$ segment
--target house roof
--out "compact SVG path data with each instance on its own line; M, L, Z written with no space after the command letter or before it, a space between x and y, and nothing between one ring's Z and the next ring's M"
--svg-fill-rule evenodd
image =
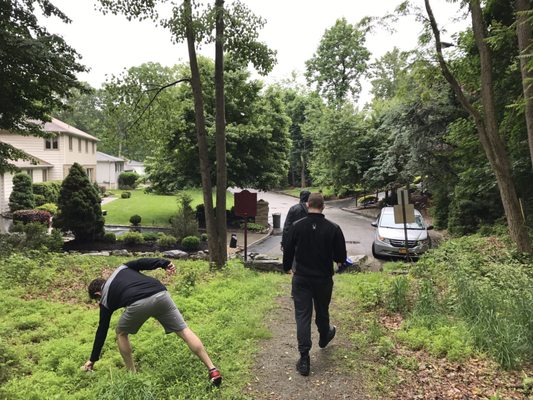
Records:
M127 160L127 165L130 166L144 166L144 162L137 161L133 160L129 160L128 162Z
M97 151L96 154L96 158L97 162L124 162L124 160L120 158L101 152Z
M52 118L51 122L46 122L44 125L43 130L47 132L68 133L72 135L88 139L94 141L100 141L97 138L79 129L69 125L64 122L59 120L55 118ZM34 122L40 122L38 121L31 121Z
M25 160L19 159L13 162L13 165L17 167L22 169L40 167L46 168L50 168L54 166L53 165L24 151L19 149L21 151L26 154L29 158L30 159Z

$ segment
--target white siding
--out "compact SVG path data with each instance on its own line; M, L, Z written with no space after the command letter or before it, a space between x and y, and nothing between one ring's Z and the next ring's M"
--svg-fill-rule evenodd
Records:
M98 163L97 161L96 178L99 185L104 186L109 189L114 189L118 188L118 177L121 172L116 170L117 163L111 162L99 161Z
M70 166L75 162L85 166L92 166L92 168L95 168L96 162L96 150L97 146L95 143L95 153L92 152L92 143L94 142L89 139L81 138L73 136L73 144L72 151L69 150L68 134L67 132L64 136L65 149L64 154L65 154L64 163ZM86 152L86 146L85 141L88 140L88 152ZM79 140L81 140L81 153L79 150Z
M12 180L14 176L10 173L5 173L2 175L0 175L1 179L0 188L0 195L1 193L0 202L0 212L4 212L9 211L9 197L12 191L13 185Z

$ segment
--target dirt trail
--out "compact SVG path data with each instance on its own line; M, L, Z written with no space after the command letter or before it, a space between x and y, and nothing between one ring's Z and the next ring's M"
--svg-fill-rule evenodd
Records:
M273 337L263 342L262 351L258 354L254 372L254 379L243 391L255 399L282 400L294 400L303 399L307 400L344 399L356 400L369 398L365 393L363 384L358 378L357 371L343 371L342 367L337 363L334 354L339 347L346 341L345 334L340 327L334 340L324 349L318 348L318 333L313 321L312 332L313 347L310 354L311 358L311 374L307 377L301 376L294 368L299 355L297 349L296 330L292 300L289 296L291 285L287 284L284 289L285 294L277 299L277 306L268 317L268 325Z

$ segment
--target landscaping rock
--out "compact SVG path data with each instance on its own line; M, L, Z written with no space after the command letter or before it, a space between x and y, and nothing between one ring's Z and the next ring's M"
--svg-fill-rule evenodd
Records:
M209 258L208 253L207 255L205 251L198 251L196 254L197 259L206 260Z
M189 258L189 257L188 253L180 250L169 250L162 253L164 257L174 259L185 259Z
M129 256L130 254L127 250L123 249L118 249L120 250L115 250L111 251L111 255L116 256Z
M110 252L104 251L100 252L92 252L86 253L86 255L93 256L110 256Z
M265 254L254 254L253 257L251 253L250 256L254 261L257 260L270 260L274 259L272 257Z
M283 272L283 264L281 260L277 259L263 260L259 260L255 259L247 262L246 261L245 266L249 268L261 271L276 272Z

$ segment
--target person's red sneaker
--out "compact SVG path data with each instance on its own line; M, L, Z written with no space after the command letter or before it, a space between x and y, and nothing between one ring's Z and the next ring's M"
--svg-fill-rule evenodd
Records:
M218 387L221 385L222 381L222 377L220 373L216 368L213 368L209 370L209 379L211 383L212 384L217 387Z

